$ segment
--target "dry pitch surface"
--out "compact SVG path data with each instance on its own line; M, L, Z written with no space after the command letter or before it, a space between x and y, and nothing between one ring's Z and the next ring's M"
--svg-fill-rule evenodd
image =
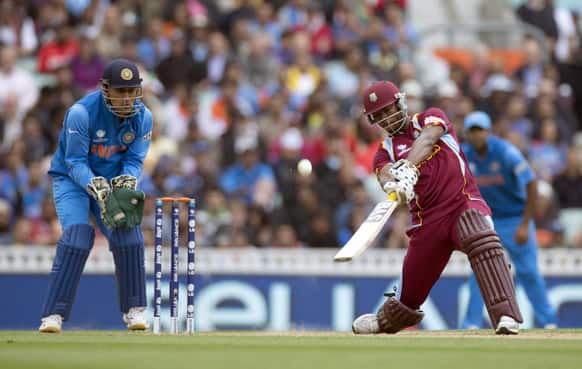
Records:
M550 331L535 330L523 331L517 336L495 336L490 330L474 331L408 331L392 336L356 336L346 333L296 331L292 332L226 332L198 333L192 336L153 335L148 333L131 333L120 331L69 331L55 335L43 335L29 331L0 331L0 368L57 368L62 369L71 368L176 369L180 368L217 369L262 369L315 368L319 369L400 368L412 369L421 368L471 369L490 368L534 369L539 368L582 368L582 330L562 329Z

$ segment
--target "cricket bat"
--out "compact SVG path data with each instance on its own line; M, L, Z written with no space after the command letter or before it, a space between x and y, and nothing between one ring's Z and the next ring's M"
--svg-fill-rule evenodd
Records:
M398 205L396 198L396 194L392 192L388 195L388 199L377 204L359 228L355 232L350 239L334 257L334 262L348 262L352 260L363 253L366 249L370 247L375 240L387 221Z

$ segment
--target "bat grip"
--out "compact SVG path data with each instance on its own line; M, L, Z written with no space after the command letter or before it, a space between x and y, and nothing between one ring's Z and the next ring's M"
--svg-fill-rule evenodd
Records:
M396 192L390 192L388 195L388 199L393 201L397 201L398 198L397 197Z

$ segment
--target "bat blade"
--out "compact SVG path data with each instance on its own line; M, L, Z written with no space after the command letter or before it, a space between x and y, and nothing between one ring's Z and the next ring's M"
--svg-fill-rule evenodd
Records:
M370 247L398 205L397 201L391 199L387 199L377 204L359 228L355 232L350 239L334 257L334 262L348 262L352 260L363 253L366 249Z

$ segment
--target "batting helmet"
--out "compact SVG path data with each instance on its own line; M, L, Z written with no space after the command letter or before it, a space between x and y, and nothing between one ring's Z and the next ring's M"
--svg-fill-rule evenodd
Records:
M101 80L101 90L107 106L110 111L117 116L123 118L128 118L136 114L141 107L142 89L141 85L142 79L139 74L139 70L133 62L123 59L115 59L106 66L103 72ZM119 93L112 94L112 89L118 89Z
M396 134L405 126L408 121L408 112L404 94L392 83L388 81L380 81L372 84L365 89L363 93L363 100L364 112L371 124L377 124L387 132L391 136Z

